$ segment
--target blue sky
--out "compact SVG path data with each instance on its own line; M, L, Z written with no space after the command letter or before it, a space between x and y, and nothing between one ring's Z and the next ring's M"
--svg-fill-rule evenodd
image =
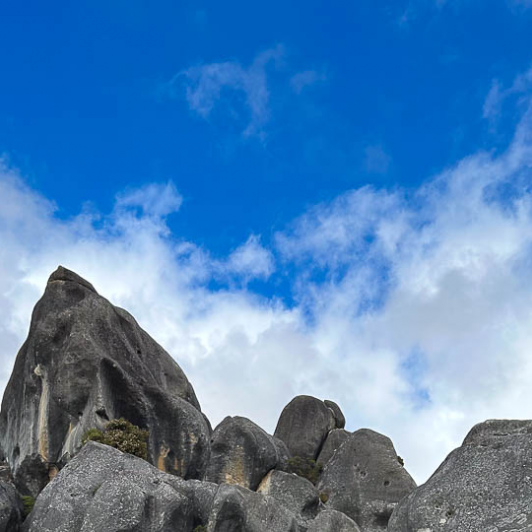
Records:
M186 370L208 415L217 423L225 414L245 414L272 431L281 408L298 392L336 399L345 410L351 430L366 425L389 434L418 480L424 479L474 424L488 417L529 417L531 364L526 357L532 347L532 209L532 111L532 3L527 0L416 0L388 2L155 2L129 1L101 2L4 2L0 11L0 42L3 53L0 89L0 330L4 342L0 356L6 363L0 382L3 387L17 350L25 336L31 310L49 274L60 262L86 276L106 297L128 309ZM422 436L429 426L432 442Z

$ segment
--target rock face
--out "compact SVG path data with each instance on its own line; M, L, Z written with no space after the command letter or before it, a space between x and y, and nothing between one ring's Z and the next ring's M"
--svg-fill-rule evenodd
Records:
M74 273L61 267L50 276L44 295L34 308L29 335L17 356L12 376L5 391L0 418L0 443L16 476L25 459L39 455L47 464L57 462L66 453L73 453L78 449L83 433L91 427L101 428L110 419L124 417L136 425L149 430L149 459L158 467L186 478L199 478L205 473L209 452L209 431L191 385L175 361L139 326L131 315L99 296L92 285Z
M18 532L23 519L22 518L22 504L13 484L4 480L0 480L0 532Z
M238 486L224 485L218 486L211 483L192 480L187 481L160 471L143 460L98 443L89 442L74 459L67 464L50 484L43 490L23 528L24 532L168 532L172 531L191 532L197 527L204 526L210 532L298 532L295 518L272 498L263 496Z
M274 435L285 443L291 455L309 459L315 460L327 435L336 425L336 419L331 409L322 401L313 397L301 395L294 398L283 410L279 419Z
M350 433L343 429L335 429L330 432L327 437L323 445L319 455L317 461L324 465L326 465L332 457L335 452L349 437Z
M532 421L495 420L485 422L474 427L465 439L461 447L452 452L428 481L417 489L401 502L392 515L388 530L392 532L406 532L421 530L429 530L433 532L455 531L488 532L523 532L532 530Z
M211 456L206 476L206 480L216 483L236 484L252 490L256 489L264 476L284 459L278 455L277 447L271 436L250 420L242 417L226 417L215 429L211 438Z
M298 521L302 527L306 528L319 512L320 506L320 501L318 492L313 484L307 480L294 474L273 470L268 473L261 483L256 492L273 497L278 503L284 507L297 517Z
M180 530L188 531L200 524L205 523L217 489L213 484L191 480L187 481L162 472L141 459L96 442L88 442L74 459L69 462L39 496L32 512L24 524L23 530L27 532L113 532L118 531L127 532Z
M261 495L238 486L226 485L221 485L214 500L207 527L207 532L300 532L296 520L292 514L271 497Z
M318 484L318 490L328 495L327 507L343 512L357 523L364 532L377 532L386 530L389 519L397 503L416 487L415 482L400 464L391 440L385 436L367 429L362 429L351 434L335 453L324 469Z
M355 522L344 514L335 510L326 510L319 514L319 516L312 522L306 532L361 532L360 529Z
M345 421L346 423L345 417L338 404L330 400L323 400L324 404L329 408L330 408L333 413L335 420L336 428L341 429L345 428Z

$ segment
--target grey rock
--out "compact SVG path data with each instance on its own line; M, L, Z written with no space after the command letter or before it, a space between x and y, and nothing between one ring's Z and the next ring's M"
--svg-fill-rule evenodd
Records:
M34 309L28 338L18 353L12 375L4 395L0 417L0 442L15 475L25 459L38 454L47 464L54 464L64 456L76 454L85 431L93 427L102 428L108 420L123 417L149 431L149 460L161 469L186 478L201 478L206 470L209 453L209 430L191 385L178 364L137 323L131 315L124 310L114 306L96 292L92 285L74 273L61 267L50 276L44 295Z
M257 489L257 493L270 496L277 500L284 507L297 517L299 523L304 526L314 519L318 513L320 508L320 501L318 492L314 485L308 480L294 474L273 470L268 473Z
M264 496L235 485L224 484L219 487L212 508L206 532L298 532L299 528L295 517L272 497Z
M36 497L49 482L51 469L47 463L42 458L39 454L32 454L24 458L17 468L14 478L14 482L18 492L22 495Z
M349 438L350 434L349 432L343 429L335 429L330 431L323 445L317 460L319 462L325 466L329 461L332 457L335 451Z
M289 451L286 445L283 441L276 437L272 435L272 440L276 448L277 454L277 464L276 469L284 471L287 471L288 466L288 462L291 456Z
M415 482L403 467L399 464L396 452L391 441L388 437L367 429L362 429L352 433L349 437L334 454L324 469L318 484L318 491L326 493L329 497L327 507L343 512L355 521L364 532L381 532L386 530L389 518L398 502L416 487Z
M0 479L0 532L19 532L21 524L23 520L22 513L22 504L19 496L16 491L15 487L9 482Z
M335 427L336 423L333 413L322 401L313 397L302 395L294 398L283 410L279 419L274 435L285 443L292 456L315 460L329 431Z
M341 429L345 427L346 420L344 415L337 403L330 400L324 400L324 404L329 408L330 408L333 413L335 420L336 424L336 428Z
M355 522L344 514L338 511L330 509L327 509L319 514L317 518L309 525L307 532L360 532L360 529Z
M239 417L226 417L215 429L211 438L211 456L205 479L219 484L221 483L236 484L252 490L255 490L266 473L277 466L279 460L277 448L271 437L262 429L247 418Z
M532 421L508 420L491 420L474 426L460 447L451 453L426 483L418 488L399 504L392 516L388 528L389 532L406 532L424 530L435 532L459 531L466 532L528 532L532 530Z
M209 483L192 480L187 481L159 470L143 460L99 443L89 442L59 473L46 487L37 499L33 510L23 526L24 532L143 532L192 531L195 526L206 522L218 487Z

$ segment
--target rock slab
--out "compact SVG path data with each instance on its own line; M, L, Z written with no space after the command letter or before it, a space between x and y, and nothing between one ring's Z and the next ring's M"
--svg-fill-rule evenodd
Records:
M532 421L508 420L490 420L475 426L466 437L461 447L453 451L426 483L418 488L399 504L392 516L388 528L389 532L404 532L427 530L434 532L528 532L532 530Z

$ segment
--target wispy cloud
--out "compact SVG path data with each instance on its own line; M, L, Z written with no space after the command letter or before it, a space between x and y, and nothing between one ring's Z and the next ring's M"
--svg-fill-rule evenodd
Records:
M247 137L255 135L262 136L265 124L270 120L270 110L269 105L270 93L268 87L267 70L271 63L275 65L283 56L283 47L279 45L258 54L250 65L246 67L237 61L214 63L191 67L177 74L169 85L175 93L184 83L186 94L186 98L190 108L206 120L220 103L225 91L231 96L223 101L229 113L238 116L244 111L247 123L242 134Z
M327 79L325 74L314 70L306 70L297 73L291 77L290 81L290 85L292 89L296 94L300 94L306 88L314 85L318 83L323 82Z
M365 160L364 162L366 171L370 173L380 174L384 174L388 172L391 162L391 156L386 152L382 146L377 144L378 145L370 145L365 148Z

